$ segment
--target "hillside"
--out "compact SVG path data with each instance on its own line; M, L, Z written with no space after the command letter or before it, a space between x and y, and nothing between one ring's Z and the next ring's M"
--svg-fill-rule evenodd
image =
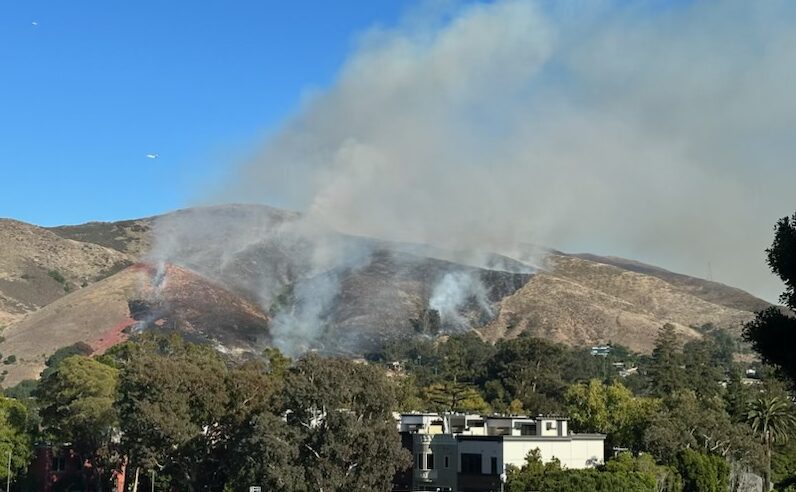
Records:
M60 226L49 228L51 232L63 238L88 243L95 244L116 250L138 259L150 249L150 231L155 218L142 218L144 219L129 220L114 222L93 222L77 225Z
M130 256L117 250L94 244L63 238L45 229L13 220L0 219L0 326L7 325L72 292L108 276L132 263Z
M520 290L502 300L498 317L479 332L489 340L516 336L526 330L543 337L574 345L615 342L642 352L650 352L658 329L665 323L674 324L686 339L700 336L693 328L710 323L728 330L737 336L743 323L754 317L752 312L708 301L676 283L669 283L659 277L623 269L613 265L562 254L552 254L548 259L548 269L530 279Z
M474 329L490 342L529 331L541 337L578 346L614 342L649 353L658 329L665 323L673 323L685 338L700 336L693 328L710 323L737 335L742 324L767 303L738 289L621 258L566 254L548 249L543 268L537 269L517 259L494 254L471 255L424 246L350 236L305 226L297 214L263 206L236 205L188 209L157 217L113 223L94 223L45 229L11 220L0 221L0 315L7 325L0 353L17 356L18 364L9 366L7 383L38 374L45 358L60 347L84 340L100 351L127 336L124 328L174 330L211 343L232 354L259 350L272 343L294 354L311 349L329 353L360 354L378 347L385 339L429 336ZM141 258L150 263L124 268ZM49 272L59 272L62 282Z
M623 258L599 256L588 254L578 254L573 256L595 262L614 266L621 269L656 277L688 293L706 301L731 308L746 311L758 311L769 307L768 303L740 289L716 282L669 271L662 268Z
M212 343L229 353L239 354L250 350L267 340L260 340L267 335L268 316L250 301L187 270L176 266L168 266L156 286L157 271L149 266L136 264L105 279L53 302L8 327L4 332L5 339L0 345L4 357L14 354L17 363L3 366L8 372L4 384L11 385L23 379L37 377L43 368L46 358L60 348L79 342L88 343L99 353L124 340L133 330L154 329L168 331L178 331L189 338Z

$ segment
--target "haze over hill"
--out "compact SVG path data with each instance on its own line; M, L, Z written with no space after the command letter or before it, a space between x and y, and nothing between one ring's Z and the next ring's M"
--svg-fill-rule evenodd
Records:
M236 358L273 344L292 355L311 349L329 353L362 354L379 347L386 339L436 335L474 329L490 341L526 332L570 344L620 343L640 351L650 351L658 327L672 322L685 338L700 336L693 328L708 322L737 334L741 324L767 303L737 289L624 259L568 254L530 246L513 257L483 251L447 250L436 247L344 235L308 222L305 216L268 207L233 205L183 210L162 216L118 223L97 223L48 229L4 220L0 225L42 238L27 242L28 249L7 255L18 243L13 235L0 236L0 254L18 259L4 274L15 282L0 284L0 297L9 298L25 282L34 292L40 289L33 279L20 280L29 258L43 258L48 251L70 251L71 267L59 266L69 279L105 279L94 283L76 283L69 294L62 289L41 305L31 305L28 314L3 311L10 324L4 329L0 352L17 357L17 363L8 365L7 385L39 373L47 356L62 346L84 341L100 352L138 329L176 330L192 338L210 343ZM99 267L132 265L119 272ZM139 259L129 252L144 252Z
M511 256L527 241L561 249L630 257L655 263L698 276L711 276L774 301L783 286L769 273L761 254L770 241L770 225L793 208L791 184L795 181L796 99L786 81L793 79L796 62L791 20L795 6L787 2L650 3L599 2L595 5L507 0L458 5L442 12L423 11L422 23L412 16L395 26L375 28L361 37L330 87L316 91L267 140L262 148L212 194L198 198L275 204L304 212L311 220L345 233L434 246L492 251Z

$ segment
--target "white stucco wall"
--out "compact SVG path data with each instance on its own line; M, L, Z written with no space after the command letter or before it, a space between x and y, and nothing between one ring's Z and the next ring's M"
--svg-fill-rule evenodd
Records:
M530 441L526 440L504 441L503 446L503 459L505 463L520 467L525 463L525 458L532 449L539 448L543 462L549 462L555 457L561 461L562 466L571 469L587 468L603 462L604 450L604 441L600 439L561 440L538 440Z

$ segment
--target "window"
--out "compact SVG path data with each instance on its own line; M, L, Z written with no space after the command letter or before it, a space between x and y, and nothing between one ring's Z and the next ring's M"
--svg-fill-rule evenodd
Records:
M490 466L491 464L491 474L493 475L497 475L498 473L498 466L497 457L491 457Z
M478 474L482 474L482 455L474 453L463 453L460 455L461 465L461 473Z
M424 463L423 462L423 454L421 453L417 455L417 468L422 470L423 468Z
M555 421L549 421L547 422L546 423L546 430L548 430L548 431L556 428Z
M444 468L448 469L449 467L449 457L447 454L444 458Z
M521 427L521 435L526 436L536 435L536 424L522 424Z
M65 470L65 459L61 456L54 456L52 459L51 469L55 472L60 472Z
M426 455L426 459L427 465L426 469L431 470L435 469L434 468L434 453L430 453Z

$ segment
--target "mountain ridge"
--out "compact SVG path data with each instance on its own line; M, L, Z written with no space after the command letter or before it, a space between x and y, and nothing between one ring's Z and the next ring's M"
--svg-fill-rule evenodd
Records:
M5 324L0 352L15 356L19 363L7 365L7 384L36 375L48 355L62 346L83 341L100 348L122 340L146 316L149 329L174 329L235 354L259 350L270 344L350 355L364 354L390 338L437 335L472 329L491 342L525 332L575 346L615 342L640 352L650 352L658 327L671 322L686 340L699 337L698 326L711 323L737 336L743 323L769 304L739 289L622 258L548 251L540 266L492 253L470 258L461 253L426 246L326 232L320 238L296 225L301 215L265 206L233 205L180 210L159 216L115 222L100 222L45 228L0 218L0 231L15 230L17 235L0 235L0 268L0 324ZM18 282L28 267L25 261L37 261L38 276L30 291L43 297L21 312L12 312L9 300L21 295L8 278ZM166 263L152 250L163 247L164 237L173 243ZM62 283L46 275L51 265L64 270ZM335 257L337 263L317 264L319 254ZM37 238L20 247L20 231ZM164 283L163 300L151 296Z

